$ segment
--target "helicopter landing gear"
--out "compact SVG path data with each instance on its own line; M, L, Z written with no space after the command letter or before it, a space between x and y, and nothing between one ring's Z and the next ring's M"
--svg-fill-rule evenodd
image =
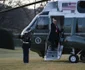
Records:
M85 63L85 53L81 53L80 58L81 61Z
M76 63L80 60L79 59L78 55L73 54L69 56L69 61L72 63Z
M75 63L79 62L79 58L77 54L75 54L75 49L73 47L71 55L69 56L69 60L71 63Z

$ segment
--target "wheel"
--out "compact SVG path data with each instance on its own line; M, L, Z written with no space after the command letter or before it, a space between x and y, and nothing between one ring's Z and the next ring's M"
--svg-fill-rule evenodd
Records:
M80 56L80 60L85 63L85 54L81 54Z
M72 63L76 63L80 60L79 59L78 55L73 55L73 54L69 56L69 61Z

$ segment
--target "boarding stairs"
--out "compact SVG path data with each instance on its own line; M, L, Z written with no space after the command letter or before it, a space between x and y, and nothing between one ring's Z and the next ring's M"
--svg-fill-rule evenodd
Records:
M62 53L63 49L63 45L58 44L58 47L53 50L51 50L51 47L46 45L46 49L44 59L45 61L52 60L57 60L61 58Z

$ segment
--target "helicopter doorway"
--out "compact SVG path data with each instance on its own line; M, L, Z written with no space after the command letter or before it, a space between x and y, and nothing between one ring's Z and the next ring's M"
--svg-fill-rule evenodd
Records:
M45 53L44 60L56 60L60 59L62 54L63 48L64 32L63 33L64 28L63 30L64 22L64 16L51 16L51 25L53 23L53 19L57 20L58 25L60 32L61 30L60 36L60 40L58 44L58 48L57 46L54 50L50 49L53 47L49 41L48 40L45 46ZM51 30L51 26L50 24L50 28ZM50 34L50 33L49 32L49 34ZM48 36L48 38L49 38L49 37Z
M59 29L60 33L60 39L62 42L61 41L61 45L64 39L64 16L51 16L51 24L53 23L53 19L57 20L57 25ZM51 25L50 26L49 30L50 28L51 30Z
M64 16L51 16L51 24L53 21L53 19L57 20L58 26L60 30L63 29L64 23Z

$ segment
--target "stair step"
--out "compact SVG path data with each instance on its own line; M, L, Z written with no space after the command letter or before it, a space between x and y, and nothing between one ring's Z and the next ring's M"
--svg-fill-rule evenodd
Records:
M44 55L44 60L56 60L60 59L60 58L62 54L63 46L59 46L58 48L53 51L48 49L47 50L45 57Z
M46 55L45 56L45 60L54 60L58 59L57 55L57 51L47 51Z

